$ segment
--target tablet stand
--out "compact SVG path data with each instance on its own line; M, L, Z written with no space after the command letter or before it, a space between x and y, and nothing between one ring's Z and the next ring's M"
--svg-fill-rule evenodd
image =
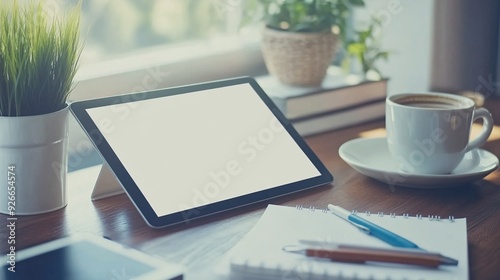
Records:
M96 182L91 196L92 201L94 201L119 194L124 193L124 191L120 183L111 170L108 164L105 161L102 166Z

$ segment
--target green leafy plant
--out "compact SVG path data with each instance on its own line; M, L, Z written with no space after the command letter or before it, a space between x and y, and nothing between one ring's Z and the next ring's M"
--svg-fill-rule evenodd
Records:
M382 25L382 21L380 19L373 17L365 29L355 31L354 38L346 43L345 47L348 54L343 63L345 68L349 68L348 66L351 62L351 56L358 60L361 66L363 73L366 74L370 71L375 72L380 77L382 74L375 64L381 59L387 60L391 52L382 50L380 44L380 38Z
M345 39L348 19L351 14L351 8L357 6L364 6L364 0L259 0L263 6L263 16L267 27L279 30L294 32L319 32L331 30L333 27L337 27L341 40Z
M43 114L57 111L65 107L67 98L73 87L73 79L76 73L82 47L79 43L80 3L63 18L51 18L44 10L41 2L37 3L31 2L23 6L14 1L13 5L7 5L0 0L0 116L22 116Z

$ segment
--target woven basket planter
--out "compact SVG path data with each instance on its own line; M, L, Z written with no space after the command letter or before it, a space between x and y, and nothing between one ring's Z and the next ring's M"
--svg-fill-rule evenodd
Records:
M327 69L331 63L336 51L338 43L337 36L331 32L311 33L304 33L280 31L265 27L262 32L262 51L266 65L270 74L278 78L282 83L297 86L317 86L321 84L326 74Z

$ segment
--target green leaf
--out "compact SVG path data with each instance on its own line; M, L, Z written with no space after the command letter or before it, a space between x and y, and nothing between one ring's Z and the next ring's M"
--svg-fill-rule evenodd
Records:
M378 53L374 56L373 60L381 59L388 60L388 58L390 53L387 51L383 51Z
M361 42L366 42L369 37L370 37L372 33L371 30L366 30L364 31L358 32L359 40Z
M362 43L352 43L347 46L347 52L354 55L358 55L364 53L366 49L366 46Z
M353 6L365 6L365 4L363 0L349 0L349 4Z

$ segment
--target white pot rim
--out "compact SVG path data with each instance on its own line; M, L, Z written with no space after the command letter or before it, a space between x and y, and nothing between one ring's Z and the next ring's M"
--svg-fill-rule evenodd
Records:
M68 110L69 106L69 103L66 103L65 107L59 110L43 114L31 115L13 116L0 116L0 119L11 119L28 120L31 118L38 118L41 116L49 117L52 115L56 115Z
M51 113L28 116L12 116L10 117L4 116L0 118L0 148L7 148L24 147L44 145L51 143L55 143L60 141L68 136L68 126L69 106L67 105L62 109Z

